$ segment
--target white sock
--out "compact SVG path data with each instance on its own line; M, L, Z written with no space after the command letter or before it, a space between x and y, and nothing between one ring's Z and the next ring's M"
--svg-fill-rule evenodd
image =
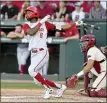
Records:
M61 84L55 83L55 85L59 88L63 87L62 86Z

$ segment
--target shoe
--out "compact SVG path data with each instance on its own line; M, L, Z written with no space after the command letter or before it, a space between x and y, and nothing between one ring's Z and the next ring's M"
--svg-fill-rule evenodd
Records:
M57 95L54 96L57 98L62 97L62 96L64 92L67 88L65 85L62 85L60 89L57 89Z
M52 94L53 90L54 89L47 88L45 92L45 94L43 98L46 99L50 98Z

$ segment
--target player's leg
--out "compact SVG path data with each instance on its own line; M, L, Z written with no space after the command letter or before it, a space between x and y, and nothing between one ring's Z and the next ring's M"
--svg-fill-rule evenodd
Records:
M88 90L88 88L92 87L93 81L93 74L90 72L89 72L85 74L84 77L84 87L86 93Z
M84 74L84 89L81 89L77 92L83 95L87 95L88 91L88 89L92 87L93 81L93 74L91 72L87 72L89 73Z
M17 55L18 67L19 72L21 72L21 60L22 52L18 46L17 48Z
M28 71L31 77L33 77L33 78L35 82L35 83L39 85L40 84L45 87L46 91L45 96L44 94L44 98L50 98L52 91L52 90L49 85L48 85L43 77L40 72L44 65L47 61L45 60L49 59L49 55L47 51L48 50L45 50L41 51L37 53L32 53L31 51L31 65L29 67Z
M49 86L57 89L56 93L58 93L54 96L57 97L62 97L64 92L65 91L67 87L65 85L53 82L53 81L45 79L46 82Z
M49 65L47 61L43 67L42 72L43 74L42 75L46 78L47 78L48 66Z
M61 97L66 89L66 86L58 83L56 83L50 80L46 79L45 80L46 82L49 86L57 89L57 95L54 97ZM46 58L47 60L45 61L48 61L48 58ZM44 66L45 66L44 64L43 69L45 69Z
M26 70L26 62L28 57L30 53L28 50L28 48L24 47L26 48L21 48L22 50L21 63L21 73L24 74Z
M46 60L46 58L49 58L46 50L41 51L36 53L32 53L31 51L31 65L29 67L28 71L31 77L35 78L37 80L42 84L47 86L48 88L48 86L45 81L41 74L39 73L41 69L42 69L44 64L45 64Z
M101 72L94 82L92 86L92 89L89 90L89 96L98 97L107 97L107 92L106 88L105 90L106 86L107 72Z

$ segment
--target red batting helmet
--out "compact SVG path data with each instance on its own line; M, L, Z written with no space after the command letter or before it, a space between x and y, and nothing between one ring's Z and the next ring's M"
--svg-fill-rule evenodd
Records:
M25 14L27 19L38 18L39 17L39 13L37 8L32 6L29 6L25 11L24 9L24 14ZM27 11L32 11L29 13L27 13Z
M82 47L82 52L87 52L87 50L91 47L92 47L96 44L96 40L95 36L91 34L87 34L87 35L82 36L80 40L81 43L80 43Z

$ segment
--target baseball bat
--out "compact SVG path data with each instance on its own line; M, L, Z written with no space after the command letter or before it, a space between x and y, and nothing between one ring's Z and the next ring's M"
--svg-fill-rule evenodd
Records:
M81 20L82 21L74 22L78 24L76 25L82 25L93 28L93 29L98 30L101 28L98 26L85 23Z

